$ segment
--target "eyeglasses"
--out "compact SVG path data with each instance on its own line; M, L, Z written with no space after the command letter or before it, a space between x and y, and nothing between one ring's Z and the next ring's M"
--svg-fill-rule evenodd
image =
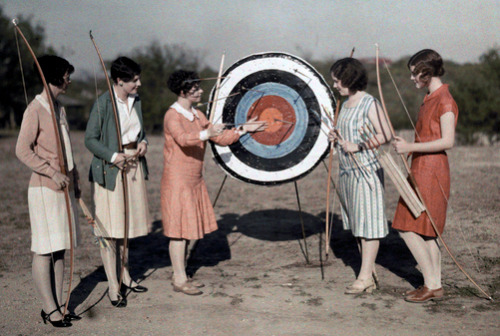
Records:
M71 81L70 76L71 75L66 75L68 76L63 76L63 78L66 82L70 82Z
M197 84L193 86L188 92L188 93L193 94L201 89L200 85Z

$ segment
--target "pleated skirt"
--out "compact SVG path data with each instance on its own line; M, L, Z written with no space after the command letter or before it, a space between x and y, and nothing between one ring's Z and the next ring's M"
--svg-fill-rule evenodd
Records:
M162 176L161 199L161 206L164 235L171 238L180 238L189 240L202 238L207 234L217 230L218 228L215 215L204 180L200 177L189 177L167 173Z
M95 234L106 238L124 239L125 235L125 208L122 173L120 172L117 176L116 186L113 191L107 189L101 186L97 183L93 183L92 190L94 202L94 217L97 222L101 232L95 232ZM152 221L149 210L146 185L142 165L138 162L129 164L126 172L126 176L128 184L128 232L128 238L134 238L147 235L150 230ZM126 150L125 153L133 155L137 150Z
M384 178L383 169L376 163L370 165L364 166L366 174L363 174L358 168L346 169L340 169L339 175L339 186L340 196L348 209L342 209L342 214L343 228L347 230L351 230L355 237L370 239L377 239L382 238L388 235L388 225L385 213L384 194Z
M37 254L46 254L71 248L68 219L66 204L64 193L55 191L46 187L28 187L28 202L31 227L31 251ZM74 248L78 245L80 237L80 229L78 223L78 212L72 186L70 186L70 213L72 225Z

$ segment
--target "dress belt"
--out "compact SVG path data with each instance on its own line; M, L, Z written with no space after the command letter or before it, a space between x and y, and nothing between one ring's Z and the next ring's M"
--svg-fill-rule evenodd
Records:
M123 148L126 149L137 149L137 142L133 142L123 145Z

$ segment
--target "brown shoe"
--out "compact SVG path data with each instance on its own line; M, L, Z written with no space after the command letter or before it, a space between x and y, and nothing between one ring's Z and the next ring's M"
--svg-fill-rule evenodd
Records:
M439 300L443 298L444 294L444 290L441 288L432 290L425 286L423 286L423 288L417 291L414 295L405 297L405 301L415 303L421 303L426 302L430 300Z
M181 292L188 295L200 295L204 292L201 291L190 283L191 282L186 282L181 285L179 285L179 286L174 283L172 284L173 286L173 290L176 292Z
M188 277L187 280L187 282L193 285L194 287L201 288L205 286L204 283L201 282L193 279L194 278ZM173 275L171 279L171 284L174 285Z
M192 284L194 287L201 288L205 286L202 282L195 280L192 278L188 278L188 282Z
M415 289L407 291L404 294L404 296L412 296L414 295L423 288L423 285L420 286Z

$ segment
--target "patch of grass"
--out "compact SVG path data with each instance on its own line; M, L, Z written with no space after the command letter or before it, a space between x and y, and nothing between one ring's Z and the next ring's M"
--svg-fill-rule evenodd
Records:
M488 271L489 271L495 266L500 265L500 257L494 257L486 256L482 256L481 258L482 262L481 269L487 272Z
M234 305L238 305L243 302L243 299L239 298L233 298L230 303L230 304L234 306Z
M362 303L361 306L369 309L373 311L377 310L377 308L376 304L370 303Z
M319 297L315 297L315 298L308 299L306 302L307 305L312 306L321 306L323 303L323 298Z
M259 281L259 278L257 277L251 277L247 278L244 278L243 281L246 282L255 281Z

